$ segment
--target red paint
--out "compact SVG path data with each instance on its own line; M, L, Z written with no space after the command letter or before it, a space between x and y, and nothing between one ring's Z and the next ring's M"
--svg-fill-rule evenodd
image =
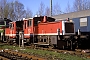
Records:
M43 23L37 24L39 25L34 28L36 28L35 33L36 34L40 34L53 33L57 33L57 29L60 28L60 34L62 31L62 21L57 21L59 22L51 22Z

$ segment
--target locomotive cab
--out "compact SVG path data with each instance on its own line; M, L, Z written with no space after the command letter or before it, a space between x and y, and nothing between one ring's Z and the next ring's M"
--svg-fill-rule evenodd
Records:
M63 25L64 27L62 29L62 36L63 34L66 35L74 35L75 34L75 30L74 23L75 22L65 21Z
M19 32L23 30L23 21L12 21L14 22L10 22L9 25L10 33L9 38L9 42L11 42L11 44L15 42L18 42L19 38Z
M58 35L58 39L57 44L58 48L64 49L68 49L73 50L75 49L75 43L76 45L75 41L76 42L74 38L75 33L75 29L74 22L71 20L67 21L62 21L62 35Z
M24 31L24 37L25 41L24 39L25 42L30 44L32 42L33 38L33 18L30 18L22 20L24 21L23 29Z

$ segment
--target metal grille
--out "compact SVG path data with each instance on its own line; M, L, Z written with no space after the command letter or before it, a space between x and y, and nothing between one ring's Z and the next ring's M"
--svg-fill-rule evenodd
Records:
M74 24L72 23L65 23L65 33L74 33Z

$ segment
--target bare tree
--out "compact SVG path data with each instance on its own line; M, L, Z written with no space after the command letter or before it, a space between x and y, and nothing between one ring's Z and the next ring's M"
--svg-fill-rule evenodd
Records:
M82 2L81 0L75 0L74 2L73 9L74 7L74 11L78 11L82 10L81 6Z
M73 6L73 11L78 11L90 9L90 1L88 0L75 0Z
M46 7L45 11L45 15L48 16L50 16L50 8L48 7Z
M0 0L0 17L3 18L8 18L12 20L19 20L23 18L23 17L31 17L32 15L32 14L31 10L27 9L27 10L24 9L24 5L18 1L17 0L15 1L10 2L9 0L9 2L6 0ZM26 15L27 15L28 16L26 16Z
M15 8L14 6L15 10L14 8L15 15L15 19L18 20L22 19L23 18L24 10L24 5L18 1L15 1Z
M82 7L83 5L83 10L87 10L90 9L90 0L82 0L83 2Z
M58 3L56 3L53 8L52 15L57 15L62 13L60 6Z
M0 16L3 18L7 18L8 8L7 0L0 0L0 9L1 13L0 11Z
M38 15L42 16L43 14L44 16L44 10L45 6L43 2L41 2L40 5L38 12Z
M3 14L4 18L8 18L9 10L9 4L8 4L4 7L4 11Z
M9 19L13 20L11 19L15 17L12 17L14 13L14 3L13 2L9 2L6 0L1 0L0 3L1 3L0 6L0 12L1 10L0 15L2 18L11 18Z
M71 5L70 7L69 1L68 1L66 9L66 13L68 13L72 12L71 9Z
M12 19L10 20L15 20L15 14L14 9L15 5L14 7L14 2L10 2L12 3L9 3L9 14L8 18Z
M23 17L27 18L31 18L33 15L32 11L28 8L26 9L28 10L26 10L24 15L26 16Z

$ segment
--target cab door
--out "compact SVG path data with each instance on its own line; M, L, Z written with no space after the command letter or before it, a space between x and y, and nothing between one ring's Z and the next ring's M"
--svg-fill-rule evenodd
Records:
M30 37L33 33L32 20L33 19L26 19L28 20L24 20L24 37L26 38L30 38Z
M15 22L11 22L9 25L10 31L10 36L11 38L15 38L16 34L16 28L15 24L16 26Z
M27 20L24 20L23 31L24 29L24 36L26 39L27 35Z
M32 34L32 21L33 20L29 19L27 21L27 38L31 38L30 37Z
M32 20L28 20L27 23L28 30L28 34L31 34L32 32Z

